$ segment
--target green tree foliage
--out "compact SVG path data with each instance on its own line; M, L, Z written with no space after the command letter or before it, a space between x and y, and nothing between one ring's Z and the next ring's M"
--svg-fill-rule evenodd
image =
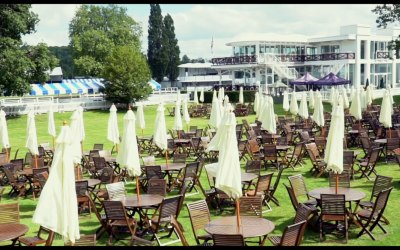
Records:
M383 4L375 7L372 11L374 13L378 15L378 16L376 20L377 26L379 28L386 28L389 23L399 23L400 21L400 4ZM389 43L389 49L391 49L395 50L397 59L398 58L400 58L400 35L399 37L393 40Z
M78 10L69 27L70 46L72 47L76 74L88 76L102 76L104 66L108 63L106 60L116 46L131 46L137 50L141 49L140 38L142 34L141 26L134 19L127 15L127 9L116 5L111 4L106 6L88 5L82 5Z
M127 104L138 101L148 96L152 91L152 90L148 83L151 76L150 71L145 56L136 49L129 46L117 46L107 58L107 63L104 67L104 77L110 80L106 84L105 92L109 101L116 103L123 103Z
M47 81L50 78L48 72L58 64L58 60L50 53L46 44L42 43L35 46L24 45L21 40L22 35L28 35L35 32L35 26L39 21L37 14L30 12L31 4L1 4L0 7L0 93L7 95L16 95L20 96L30 91L30 83Z
M161 82L165 74L166 67L163 61L163 35L162 37L163 31L163 19L161 11L159 4L150 4L150 14L148 24L148 46L147 57L151 71L152 77L156 79L156 81Z
M49 49L52 54L59 59L59 65L61 66L63 73L63 77L66 78L72 78L75 76L74 69L72 54L72 48L69 46L53 46L49 47Z
M176 39L175 32L174 23L172 17L168 14L164 17L163 36L163 60L166 66L166 73L168 77L171 82L176 80L179 74L178 66L180 61L180 50L178 44L178 40Z
M181 65L182 64L190 63L190 59L186 54L184 55L183 56L181 61Z

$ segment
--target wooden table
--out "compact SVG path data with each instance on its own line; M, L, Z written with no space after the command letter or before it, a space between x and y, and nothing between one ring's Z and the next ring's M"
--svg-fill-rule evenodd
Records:
M88 181L88 185L89 187L93 188L101 183L101 180L99 179L83 179L79 180L75 180L78 181Z
M143 209L152 206L156 206L162 203L164 197L160 195L150 194L139 194L139 200L137 195L135 194L133 195L129 195L119 199L122 203L126 209L130 210L132 213L129 215L132 216L137 212L139 214L141 227L143 227L145 224L149 219L147 215Z
M5 224L0 224L0 242L5 241L11 240L12 242L11 246L12 244L13 246L18 238L18 237L22 236L26 233L27 233L29 229L28 226L25 225L20 223L3 223Z
M364 192L355 189L339 187L338 190L337 194L344 194L345 196L345 201L348 202L355 202L356 204L355 208L356 208L358 204L366 195ZM315 198L315 199L320 200L320 195L323 194L336 194L336 188L334 187L321 187L323 188L318 188L314 189L309 192L308 191L309 196ZM354 216L355 211L349 211L348 210L350 219L358 226L360 226L358 222Z
M186 167L186 164L184 163L176 163L170 162L172 163L168 163L168 166L166 163L162 164L160 164L161 168L162 171L166 172L166 173L168 180L168 186L169 192L172 188L172 186L174 182L174 178L173 174L178 172L182 170L182 169Z
M243 235L244 238L262 237L261 246L264 245L265 240L268 234L273 231L275 227L274 223L264 218L259 217L245 216L241 216L240 219L241 223L238 229L237 222L237 216L225 216L211 221L205 226L205 230L210 234L235 234L239 233Z

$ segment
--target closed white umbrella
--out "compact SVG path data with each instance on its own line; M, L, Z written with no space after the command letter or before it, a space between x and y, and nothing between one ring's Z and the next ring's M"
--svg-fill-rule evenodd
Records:
M236 201L237 208L239 208L238 200L242 195L241 174L239 156L236 134L236 118L233 112L229 111L229 107L221 120L220 128L210 142L207 151L214 150L219 150L218 164L216 171L215 187L223 191L230 197L235 199ZM238 227L240 224L240 214L238 211L237 216Z
M124 117L124 131L121 142L120 149L117 156L116 160L120 167L125 168L130 176L136 176L136 187L137 195L139 198L139 181L138 176L140 176L142 171L141 172L140 164L138 148L136 137L136 130L135 123L136 119L134 114L130 107Z
M257 116L259 113L259 105L260 99L259 92L255 92L254 106L253 109Z
M324 110L322 101L322 97L321 93L317 90L314 95L315 100L315 104L313 116L312 117L314 121L319 127L323 127L324 125Z
M53 151L55 146L54 144L56 143L54 143L56 135L56 131L54 118L54 114L52 106L54 105L50 105L49 107L48 116L48 134L52 136L52 143Z
M290 109L290 113L296 116L298 114L299 110L297 102L296 93L293 89L293 93L292 91L291 96Z
M366 102L367 106L370 106L372 103L373 99L372 95L372 91L370 85L368 85L366 89Z
M116 150L118 153L118 144L120 143L120 139L117 114L117 109L115 105L113 103L109 109L110 113L108 120L107 135L107 139L110 141L115 145L116 145Z
M349 111L350 114L355 117L356 120L361 120L362 118L361 106L361 102L359 92L357 89L353 95L353 100L352 98L351 103Z
M309 116L307 104L307 96L304 92L302 95L302 98L300 102L300 105L298 113L300 117L301 116L304 119L308 119Z
M360 99L361 106L361 110L363 111L367 109L367 102L366 91L363 90L365 89L359 89Z
M276 134L276 122L274 110L274 104L273 99L271 96L267 96L266 99L266 104L267 102L266 109L267 107L266 113L268 118L263 125L265 126L263 126L268 132L272 134Z
M54 154L50 172L46 184L42 190L32 219L33 223L41 225L63 236L65 242L69 241L73 243L80 238L77 197L75 187L75 182L74 165L72 155L72 147L71 140L73 136L70 129L66 124L62 128L60 133L56 140L56 148Z
M184 100L183 98L183 118L187 125L188 126L190 122L190 116L188 110L187 101L186 97Z
M343 100L344 107L345 109L349 108L349 100L347 95L347 91L346 88L342 88L342 92Z
M168 163L168 154L167 150L168 146L167 134L165 118L164 111L164 107L163 102L160 102L160 103L157 108L157 112L156 114L154 132L153 139L153 143L158 147L163 150L165 150L166 158L166 163Z
M314 109L315 103L314 92L311 88L309 91L309 108Z
M327 140L324 160L327 165L326 169L331 170L337 174L342 173L343 169L343 149L344 127L344 120L343 101L339 100L335 106L333 107L332 116L330 127ZM338 183L338 179L336 179L336 192L337 194ZM338 98L339 99L343 98L340 95Z
M137 106L137 121L139 124L139 128L140 126L142 133L142 137L143 135L143 130L144 130L146 125L145 122L144 114L143 105L142 103L138 103Z
M27 116L27 125L26 138L26 142L25 147L27 147L29 151L32 155L34 158L35 162L35 166L37 169L37 158L39 154L38 149L37 134L35 122L35 115L33 110L30 110Z
M85 138L85 130L83 114L84 110L82 106L79 106L78 109L80 118L79 116L79 120L80 124L79 127L79 132L81 144L81 150L83 154L83 142Z
M227 108L228 104L230 104L228 95L225 95L223 103L224 108Z
M72 144L71 155L73 162L77 168L78 169L77 178L80 179L80 165L82 157L82 153L81 144L82 143L81 138L81 129L82 131L81 122L81 116L79 108L72 113L71 120L71 125L70 125L72 137Z
M239 103L242 104L244 103L243 89L242 85L239 90Z
M181 101L181 94L179 88L177 91L177 100L176 98L177 101Z
M221 118L221 113L220 109L221 107L220 102L217 97L216 91L214 89L212 104L211 112L209 122L208 120L208 124L212 126L217 129L218 129Z
M176 101L175 106L174 122L173 129L176 130L181 130L183 129L182 118L180 108L181 104L180 101Z
M194 93L194 100L193 101L196 105L199 104L198 95L197 91L197 87L196 86Z
M356 90L354 86L352 86L350 92L350 100L353 100L355 93L356 95Z
M0 110L0 141L2 145L3 148L9 148L10 146L8 131L8 128L6 118L6 113L2 110ZM7 155L7 162L10 158L9 151L7 150L6 149Z
M336 91L334 87L331 87L330 96L330 102L333 107L336 100Z
M390 92L387 90L385 90L381 105L380 113L379 118L379 122L386 128L391 128L392 126L392 111L393 107L392 105ZM389 137L391 137L391 135L389 132Z
M289 110L290 106L289 101L288 92L285 90L283 93L283 108L287 113Z
M204 88L202 88L200 94L200 96L199 101L203 103L204 101Z
M220 98L221 103L224 99L225 98L224 87L222 87L221 90L221 98L219 95L218 98Z

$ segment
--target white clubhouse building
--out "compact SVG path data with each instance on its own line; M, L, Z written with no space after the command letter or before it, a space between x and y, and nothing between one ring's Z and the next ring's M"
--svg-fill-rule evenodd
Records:
M271 84L277 81L278 79L286 83L300 77L306 72L310 72L313 76L320 78L331 72L350 80L354 86L364 85L367 81L378 88L385 87L388 83L395 87L400 83L400 59L397 59L394 51L388 48L389 42L398 38L400 31L398 27L373 30L370 26L360 25L341 26L339 34L330 36L309 38L302 36L277 36L261 38L250 38L246 40L229 42L225 45L232 47L232 53L229 57L212 58L210 63L194 65L190 64L180 65L180 74L179 79L183 87L194 86L193 83L198 86L229 85L236 85L253 86L257 84Z

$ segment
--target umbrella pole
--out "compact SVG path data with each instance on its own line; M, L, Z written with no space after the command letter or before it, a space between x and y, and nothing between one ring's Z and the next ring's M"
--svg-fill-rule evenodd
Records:
M136 176L136 187L137 199L140 203L140 197L139 182L139 178L140 177Z
M240 223L241 225L240 220L240 203L239 199L236 199L236 208L237 214L236 212L237 219L236 217L237 221L237 229L239 233L240 231Z
M335 190L335 194L339 193L338 192L338 184L339 180L338 173L336 173L336 181Z
M38 156L34 155L35 164L35 168L38 168L37 157Z
M165 153L166 161L166 165L168 168L168 148Z

